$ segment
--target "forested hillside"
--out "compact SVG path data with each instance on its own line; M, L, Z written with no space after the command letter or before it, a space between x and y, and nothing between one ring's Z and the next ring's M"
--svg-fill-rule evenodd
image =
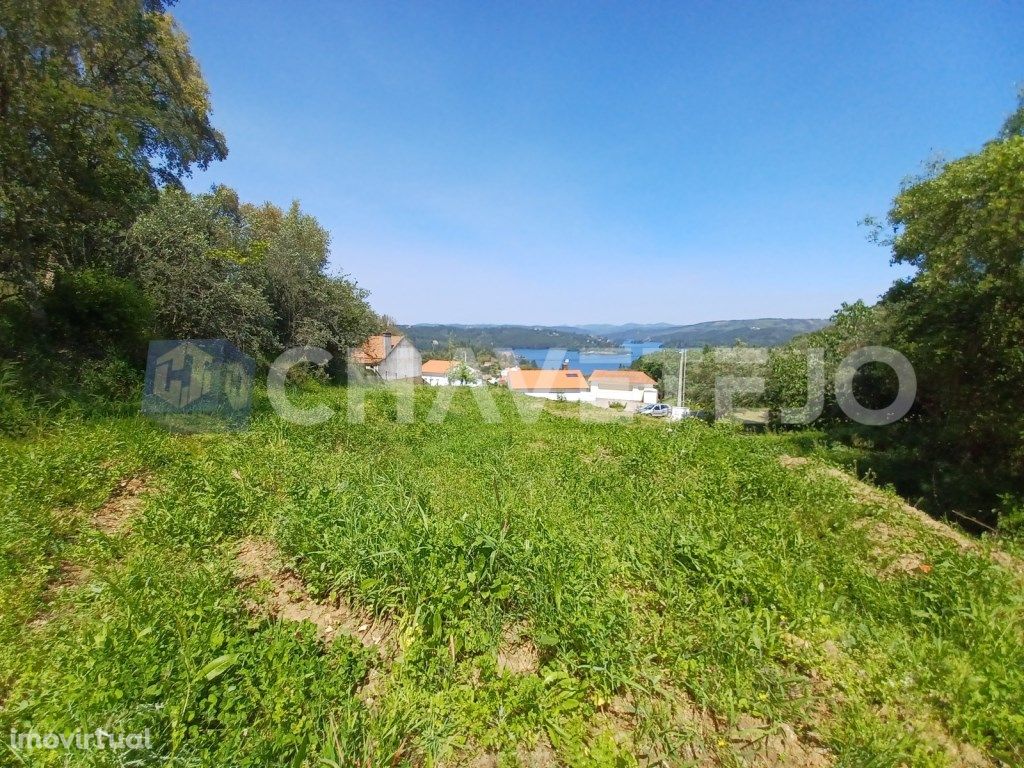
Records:
M434 349L452 346L480 349L511 348L549 348L574 349L607 346L609 341L599 336L582 332L568 331L545 326L479 325L414 324L401 328L419 348L428 353Z
M474 325L415 324L403 328L414 342L425 352L436 346L446 347L449 343L459 346L488 349L507 347L580 349L614 347L626 342L658 342L668 347L698 347L706 345L731 345L738 342L756 346L768 346L786 343L795 336L820 329L827 323L823 320L763 318L765 319L713 321L689 325L653 324L558 326Z
M642 342L647 341L659 342L668 347L728 346L739 342L754 346L772 346L785 343L795 336L817 330L826 324L825 320L803 319L759 318L746 320L723 320L684 325L659 324L651 325L593 326L595 333L599 327L603 336L617 342L632 341ZM591 326L582 326L585 331Z

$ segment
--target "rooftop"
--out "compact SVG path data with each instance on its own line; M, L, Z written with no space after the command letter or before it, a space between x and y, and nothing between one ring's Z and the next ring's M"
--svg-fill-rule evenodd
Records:
M589 387L586 378L580 370L511 370L508 374L508 385L510 389L517 391L540 391L571 392L586 391Z
M625 370L595 370L591 373L590 378L591 383L605 384L610 383L628 384L632 386L646 386L653 387L657 384L649 375L642 371Z
M353 358L355 362L367 365L375 365L381 363L386 356L384 352L385 347L384 342L385 334L378 334L369 337L362 345L353 350ZM391 334L391 339L392 349L401 342L404 336L397 334Z
M447 375L452 368L457 364L453 361L449 360L441 360L429 360L422 363L422 375L429 375L440 376Z

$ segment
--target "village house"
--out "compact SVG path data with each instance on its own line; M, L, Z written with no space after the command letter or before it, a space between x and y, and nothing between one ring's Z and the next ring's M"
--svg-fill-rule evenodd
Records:
M428 360L422 364L421 374L423 383L433 386L483 386L483 380L479 371L466 364L466 367L470 374L465 382L452 375L463 364L459 361L443 360Z
M623 403L652 404L658 402L658 394L655 381L644 372L633 370L594 370L589 377L589 399L597 405L609 405L613 403Z
M422 359L418 349L404 336L387 332L382 334L371 336L360 346L352 350L352 361L373 372L383 381L412 380L417 379L421 375Z
M507 385L510 390L534 397L556 400L577 401L588 399L589 387L586 378L581 371L568 369L552 370L533 370L511 369L507 375Z

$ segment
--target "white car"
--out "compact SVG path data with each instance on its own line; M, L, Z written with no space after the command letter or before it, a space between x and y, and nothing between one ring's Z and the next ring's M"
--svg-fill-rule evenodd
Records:
M661 403L657 404L651 404L645 405L638 409L637 413L639 414L657 418L666 417L671 414L671 406Z

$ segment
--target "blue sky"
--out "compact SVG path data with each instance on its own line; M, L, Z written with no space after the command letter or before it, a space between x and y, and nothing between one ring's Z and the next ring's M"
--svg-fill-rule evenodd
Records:
M770 316L825 317L844 300L874 300L900 273L857 223L867 214L884 214L901 181L937 153L952 158L974 150L996 133L1024 79L1024 7L1014 3L599 3L282 2L182 0L174 10L211 87L215 124L227 135L230 157L189 181L194 191L225 182L251 202L297 200L332 233L332 264L370 290L373 307L403 322L521 323L679 322Z

